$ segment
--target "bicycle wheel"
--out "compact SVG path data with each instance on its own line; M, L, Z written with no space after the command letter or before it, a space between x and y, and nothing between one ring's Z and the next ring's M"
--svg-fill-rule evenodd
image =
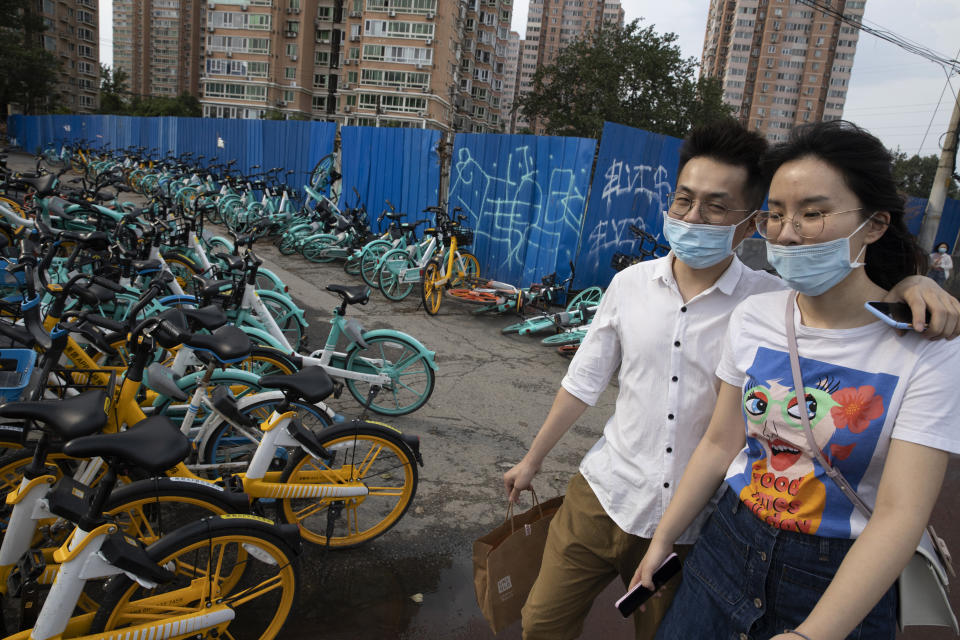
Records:
M566 306L566 311L572 311L577 309L582 302L587 306L592 306L599 303L603 294L603 290L599 287L593 286L583 290L574 297Z
M437 281L441 279L440 269L439 264L435 261L431 261L426 265L420 285L421 297L425 311L430 315L436 315L439 311L442 302L443 290L442 285L437 285Z
M199 459L202 463L235 466L235 471L245 470L261 440L250 437L260 435L259 430L250 434L239 430L226 421L222 421L212 428L211 434L202 444ZM293 402L290 410L295 411L302 424L317 434L330 425L330 418L320 407L300 402ZM278 393L276 397L262 400L242 408L242 412L253 419L259 424L268 418L274 410L283 403L283 396ZM274 458L282 466L289 457L285 449L278 448Z
M479 263L477 259L473 254L466 252L458 252L459 260L455 258L454 263L455 274L451 278L451 287L471 286L471 280L475 278L479 275Z
M308 260L315 263L327 263L335 260L334 256L330 255L330 251L336 244L336 236L325 234L314 238L304 244L301 251L304 257Z
M278 636L295 601L299 579L297 551L281 534L278 527L268 520L246 515L223 515L204 519L182 528L160 539L146 550L152 560L175 573L174 581L149 590L124 575L115 576L108 582L98 611L91 625L91 633L116 630L186 614L213 614L224 606L236 612L226 633L215 635L240 640L270 640Z
M283 483L308 484L365 485L369 492L366 496L338 499L282 499L278 505L279 517L292 524L297 524L304 539L319 545L327 545L328 512L335 510L329 517L336 517L329 543L331 547L346 548L358 546L383 534L401 519L414 498L418 483L418 467L409 449L392 430L376 424L363 423L337 429L338 433L318 434L321 444L334 458L330 462L315 459L299 450L291 458L281 477Z
M179 252L171 251L163 254L163 259L167 264L179 285L187 295L193 295L195 287L195 283L194 276L198 275L202 270L191 258Z
M384 240L375 240L365 246L361 254L360 263L360 274L365 284L372 288L379 288L379 283L378 275L380 264L380 260L385 254L391 250L392 244Z
M293 360L284 352L274 348L265 346L254 346L248 359L234 365L237 368L252 372L260 376L280 374L289 375L297 372L299 368Z
M359 275L361 271L360 256L352 255L344 261L343 268L348 275Z
M404 249L396 249L386 253L381 260L381 267L378 273L378 281L379 287L384 296L393 301L400 301L407 297L413 289L415 283L404 277L407 270L416 268L417 264Z
M125 534L138 539L145 544L150 544L181 527L206 517L237 512L236 508L225 498L225 488L201 484L192 479L169 477L159 477L138 481L122 486L110 494L103 511L111 517Z
M315 189L323 189L329 187L330 179L330 175L333 169L335 159L334 154L327 154L316 164L310 175L310 185Z
M435 383L434 372L429 363L414 344L399 336L378 336L364 339L367 344L366 348L356 345L347 354L345 367L348 371L371 374L385 374L390 378L369 408L383 415L404 415L414 411L426 403L433 391ZM352 395L362 406L366 406L369 384L355 379L345 379L346 385Z
M292 233L285 233L281 238L277 248L282 255L291 255L297 251L297 241L298 239L296 235Z

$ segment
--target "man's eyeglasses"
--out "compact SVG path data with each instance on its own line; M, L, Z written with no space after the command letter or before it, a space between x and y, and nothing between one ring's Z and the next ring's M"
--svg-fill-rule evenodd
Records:
M757 211L756 216L756 225L758 233L765 239L775 239L780 235L785 221L789 220L797 234L801 237L807 239L814 239L822 233L825 225L824 221L826 217L836 215L853 212L862 211L863 207L843 211L827 213L817 210L807 210L788 218L782 213L770 211Z
M668 195L668 212L675 217L684 217L691 209L695 203L699 203L699 214L701 219L708 224L723 224L728 222L727 213L738 213L749 214L752 210L743 210L731 209L721 202L714 200L705 201L693 198L687 194L674 192Z

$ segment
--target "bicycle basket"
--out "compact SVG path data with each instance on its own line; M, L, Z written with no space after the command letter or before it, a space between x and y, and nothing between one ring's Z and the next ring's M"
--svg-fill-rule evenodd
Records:
M34 368L37 353L29 349L0 349L0 401L14 401L19 399L22 393L27 386Z
M457 240L458 247L467 247L473 244L474 238L474 231L471 229L461 228L456 229L455 235Z
M68 368L54 368L47 379L43 399L58 398L62 399L74 396L84 392L96 389L106 389L107 397L112 401L116 380L117 371L113 369L90 369Z

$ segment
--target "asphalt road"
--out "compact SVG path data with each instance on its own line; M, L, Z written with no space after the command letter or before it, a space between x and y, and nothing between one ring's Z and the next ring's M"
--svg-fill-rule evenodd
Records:
M439 368L435 392L427 405L412 415L387 420L406 432L419 434L425 463L413 506L395 528L363 548L328 553L307 545L302 564L302 591L297 613L283 632L284 640L343 639L519 639L519 623L494 636L479 612L474 595L471 558L472 542L504 520L506 505L500 475L523 455L548 411L567 362L535 338L502 335L499 329L515 320L507 317L474 317L466 304L446 298L439 316L429 317L414 298L394 304L375 291L368 305L350 307L348 315L357 318L367 329L394 328L413 335L436 353ZM328 284L361 284L360 278L344 274L339 263L315 265L298 256L282 256L266 241L255 249L290 288L295 300L306 310L311 344L321 345L327 334L329 317L339 298L323 289ZM542 500L561 494L584 453L599 438L605 420L612 410L617 389L614 381L597 407L587 411L550 454L535 485ZM612 604L623 591L615 582L596 602L582 637L618 640L632 637L632 624L619 617ZM933 521L956 553L960 553L960 528L955 524L960 513L960 467L955 462L950 468ZM955 636L944 631L924 629L902 634L901 638L933 640ZM359 407L347 393L330 404L347 417L359 413ZM10 166L28 168L30 162L12 155ZM960 589L951 594L955 610L960 609Z

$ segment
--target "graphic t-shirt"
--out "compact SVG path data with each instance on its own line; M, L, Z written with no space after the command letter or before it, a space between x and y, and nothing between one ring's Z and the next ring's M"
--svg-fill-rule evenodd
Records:
M794 311L804 393L796 394L790 368L784 317L789 291L756 295L741 303L732 315L723 355L716 374L724 381L741 389L747 444L728 468L726 481L758 518L777 528L829 537L856 538L867 521L827 475L808 445L799 414L806 410L815 441L826 459L839 470L868 505L874 504L891 437L954 453L960 452L960 394L955 390L960 376L960 341L928 341L912 331L902 337L880 321L858 328L838 330L809 328L801 325L799 311Z

